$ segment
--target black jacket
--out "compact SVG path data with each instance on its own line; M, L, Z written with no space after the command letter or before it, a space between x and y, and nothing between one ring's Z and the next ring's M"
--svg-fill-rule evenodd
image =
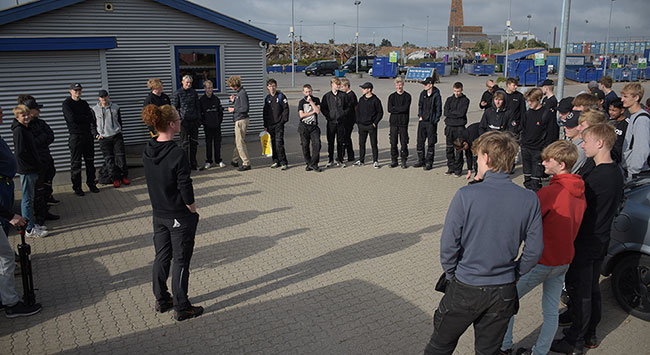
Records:
M486 132L495 130L498 131L505 131L507 128L507 126L511 119L510 112L507 108L504 101L501 108L497 110L497 109L493 101L491 106L485 110L480 121L479 126L479 134L481 135Z
M182 88L179 88L174 95L173 104L178 111L181 120L196 121L200 120L200 107L199 103L198 96L194 88L190 88L186 90Z
M144 107L150 104L153 104L157 106L170 105L171 105L171 102L169 96L162 92L160 96L154 94L154 93L150 92L146 98L145 98L143 106Z
M357 110L357 124L364 125L370 125L374 124L377 125L381 120L383 116L383 110L382 105L380 100L377 96L373 94L369 99L364 94L359 98Z
M54 141L55 137L53 131L46 121L39 118L35 118L29 123L29 127L31 130L34 137L34 141L38 152L40 157L43 158L50 156L50 151L49 147Z
M143 154L143 161L147 186L154 216L167 219L187 216L191 213L186 206L195 202L188 158L185 153L174 141L158 142L155 137L148 141Z
M25 126L16 120L14 119L11 127L13 135L14 150L17 163L17 172L20 174L38 173L41 168L41 163L32 132L31 127Z
M204 94L199 99L201 118L201 123L204 127L209 128L218 128L222 123L224 114L220 99L214 94L210 97Z
M263 115L264 127L268 129L270 127L288 122L289 116L289 111L288 100L284 94L280 91L276 91L276 95L272 96L269 93L265 98L263 110Z
M447 98L444 108L445 122L446 126L465 126L467 122L467 111L469 107L470 100L463 94L457 98L454 94Z
M510 112L510 122L509 120L507 131L511 132L517 136L518 136L521 130L520 126L522 119L524 119L526 112L526 101L524 96L520 91L515 91L511 94L506 93L506 97L505 104L507 108Z
M389 121L390 126L408 126L409 122L409 118L411 101L411 95L407 92L404 91L401 95L395 92L390 95L388 99L388 107L387 109L390 114Z
M492 92L491 94L489 90L486 90L482 95L481 99L479 103L479 108L482 109L486 109L492 106L493 97L493 93ZM501 89L495 84L493 87L493 92L495 92ZM486 102L486 105L482 105L481 102Z
M542 106L537 110L528 109L526 113L525 117L521 122L521 134L520 145L527 148L541 151L547 144L547 142L550 138L548 136L548 126L551 120L551 115L548 109L547 109Z
M349 112L349 106L348 108L349 101L345 92L340 91L335 95L330 91L328 91L321 100L321 112L325 117L328 123L342 123Z
M63 114L70 134L91 134L95 129L96 122L90 107L86 101L82 99L76 101L69 97L64 100L62 106Z
M418 118L422 118L423 121L431 122L435 124L439 122L442 115L442 104L440 92L437 87L433 87L431 96L428 96L426 90L424 90L420 93L418 105ZM428 100L426 99L431 100L432 108L430 114L426 117L423 116L423 106L424 100Z
M356 95L353 91L349 91L346 95L347 105L347 113L345 119L346 124L350 125L351 127L355 122L356 124L356 119L358 100Z

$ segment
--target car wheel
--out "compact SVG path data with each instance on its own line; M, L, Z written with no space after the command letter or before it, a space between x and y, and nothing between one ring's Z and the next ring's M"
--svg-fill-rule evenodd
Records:
M612 288L614 296L624 310L634 316L650 322L650 256L646 255L637 254L625 257L617 263L613 271L612 278Z

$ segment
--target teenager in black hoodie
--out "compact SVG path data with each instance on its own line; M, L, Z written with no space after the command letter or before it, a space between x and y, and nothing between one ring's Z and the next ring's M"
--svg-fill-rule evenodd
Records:
M485 110L479 124L479 136L489 131L505 131L510 121L510 114L505 103L506 93L503 91L496 91L493 96L493 99L490 107Z
M391 149L391 163L390 168L398 167L398 139L401 145L400 153L402 161L402 168L407 168L408 149L407 145L409 140L408 131L409 117L411 101L411 95L403 90L404 82L402 78L398 76L395 81L396 92L392 93L388 99L388 112L391 114L389 119L390 127L389 137Z
M188 156L173 140L174 135L182 130L178 112L170 105L161 106L149 105L143 109L143 119L147 125L153 126L158 133L158 137L150 139L143 154L145 175L153 212L154 243L156 255L153 266L153 288L156 299L155 311L163 313L174 307L175 311L174 318L179 321L198 316L203 313L203 307L191 305L187 296L190 260L193 252L195 234L199 218L196 210ZM173 300L169 294L166 284L172 258L174 262L172 269L172 286Z
M161 80L157 78L148 79L147 86L151 91L147 96L144 101L143 107L153 104L157 106L170 105L171 101L168 95L163 92L163 85ZM154 127L148 126L149 131L151 136L155 138L156 134Z
M413 167L420 167L424 166L424 170L431 170L434 158L435 148L435 144L437 141L437 125L442 114L442 105L440 91L434 87L434 78L428 77L422 83L425 89L420 93L418 105L418 114L419 120L417 134L417 145L418 161ZM425 157L425 141L427 144L427 149Z
M448 165L447 175L455 174L458 178L461 174L463 165L463 157L462 153L456 151L453 144L454 139L459 136L464 132L467 121L467 111L469 107L470 100L463 94L463 85L460 81L453 84L453 95L447 98L444 108L445 122L446 149L447 167Z
M213 94L213 82L205 79L204 84L205 94L201 96L199 100L201 117L200 121L204 129L206 145L206 161L204 169L217 166L222 168L226 166L222 161L221 156L221 141L222 137L221 130L221 126L223 119L223 108L220 100L217 96ZM214 163L213 160L213 150L214 152Z
M534 88L527 91L526 98L529 104L530 108L526 113L520 125L521 131L521 137L520 141L524 176L524 186L534 191L538 191L541 187L541 179L544 170L542 166L541 152L549 139L548 132L548 126L551 122L551 116L548 109L542 106L541 101L543 94L541 89Z

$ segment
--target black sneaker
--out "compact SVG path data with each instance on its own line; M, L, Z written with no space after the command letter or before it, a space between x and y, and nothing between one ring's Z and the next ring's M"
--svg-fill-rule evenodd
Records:
M244 171L251 170L251 166L249 165L243 165L237 169L239 170L237 171Z
M559 315L558 324L558 326L564 327L573 325L572 324L572 321L571 316L569 311L567 310Z
M591 334L593 335L586 335L584 338L584 347L590 349L594 349L598 347L599 345L598 340L595 334Z
M423 169L426 171L432 170L432 165L426 164L428 165L425 165Z
M406 161L403 161L401 164L401 168L404 169L408 168Z
M322 170L319 166L315 165L311 166L311 169L316 172L321 172Z
M531 355L533 354L531 349L524 348L520 348L516 351L516 355Z
M390 168L395 168L399 165L397 161L392 161L390 165Z
M85 196L85 195L84 191L80 188L76 188L75 190L74 188L74 193L78 196Z
M418 162L413 165L413 166L417 168L422 167L424 166L424 162L418 161Z
M235 167L235 168L239 166L238 162L231 161L231 166Z
M454 172L450 170L447 170L445 173L445 175L452 175Z
M173 300L171 299L166 299L168 300L156 301L155 307L155 311L159 313L164 313L172 309L173 307Z
M55 199L54 197L50 195L46 202L47 202L48 205L56 205L60 204L60 201Z
M61 216L53 214L49 212L48 211L44 217L45 220L59 220Z
M177 321L181 321L192 318L197 317L203 314L204 310L204 308L200 306L189 306L191 307L187 309L179 312L175 312L174 315L174 319Z
M89 190L94 193L98 193L101 191L95 186L97 185L88 185Z
M498 353L497 351L497 355L511 355L512 353L512 349L503 350L499 348Z
M308 164L305 168L306 171L311 171L314 169L309 165Z
M569 343L565 338L554 340L551 346L551 351L563 354L572 355L582 355L584 350L576 348L574 344Z
M30 316L36 314L42 310L42 306L37 303L33 305L29 306L25 305L21 300L16 305L9 307L5 307L5 314L7 318L13 318L25 316Z

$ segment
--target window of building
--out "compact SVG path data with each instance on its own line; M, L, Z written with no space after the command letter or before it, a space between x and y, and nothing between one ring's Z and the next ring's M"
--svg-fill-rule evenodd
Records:
M175 46L176 72L176 87L180 89L183 76L188 75L193 76L193 89L203 91L203 85L204 81L209 80L212 82L215 93L221 92L220 54L219 50L219 46Z

